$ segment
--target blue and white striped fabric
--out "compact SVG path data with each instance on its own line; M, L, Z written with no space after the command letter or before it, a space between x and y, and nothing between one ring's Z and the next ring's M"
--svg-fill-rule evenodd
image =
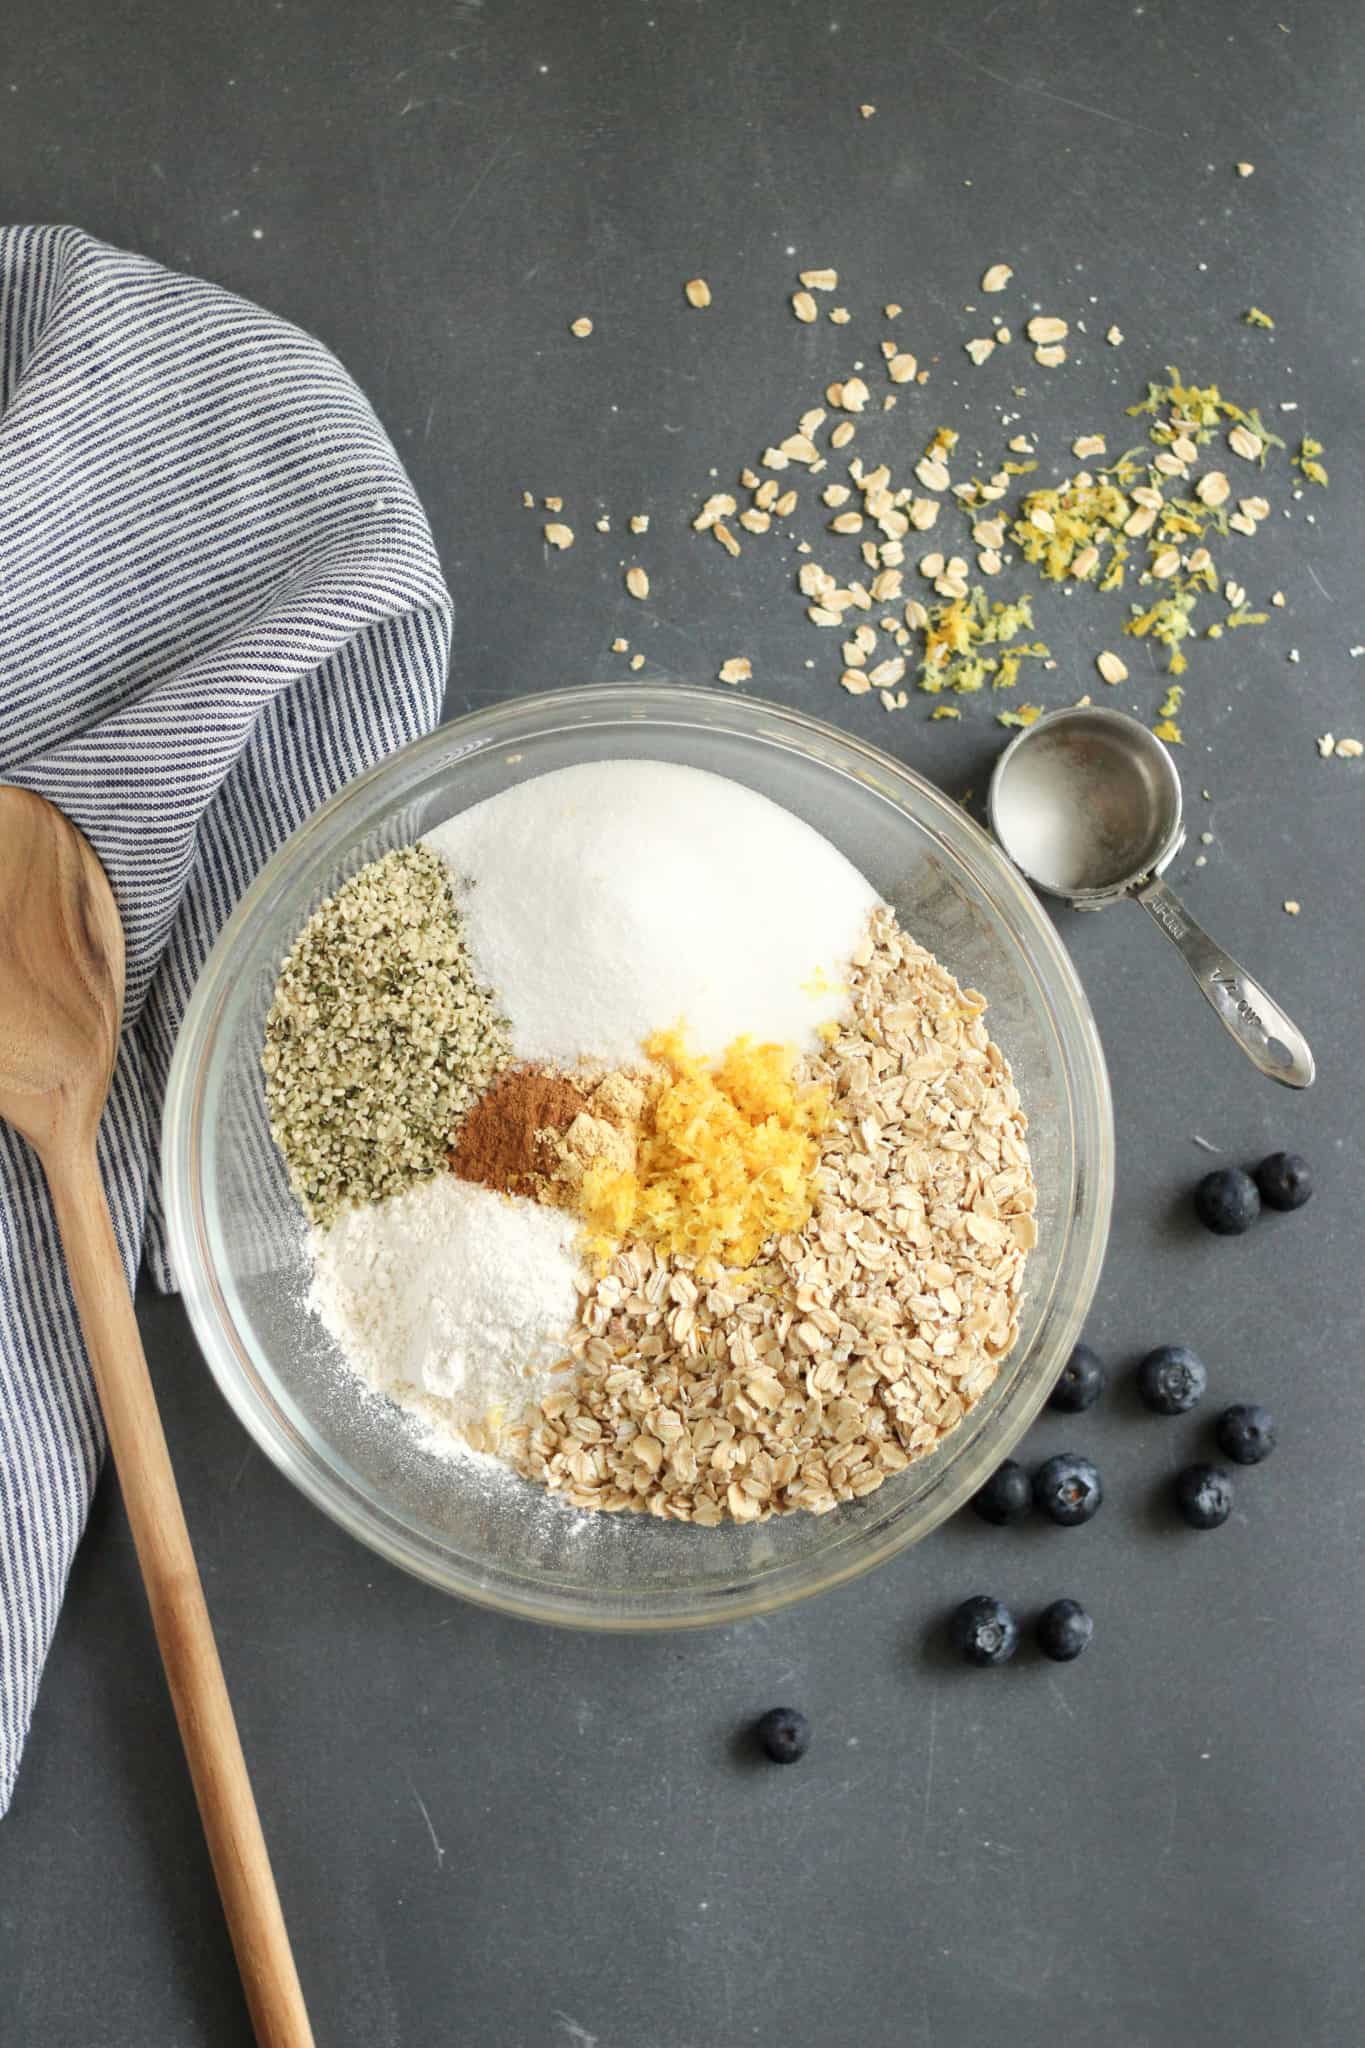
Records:
M243 887L284 838L344 782L438 720L452 619L429 528L397 456L360 392L319 342L233 295L62 227L0 229L0 778L47 795L83 828L107 868L127 931L126 1033L102 1134L102 1161L129 1280L145 1248L156 1283L171 1288L157 1194L157 1130L172 1045L196 972ZM103 1434L39 1167L22 1142L0 1127L0 1814L7 1806L43 1663L97 1473Z

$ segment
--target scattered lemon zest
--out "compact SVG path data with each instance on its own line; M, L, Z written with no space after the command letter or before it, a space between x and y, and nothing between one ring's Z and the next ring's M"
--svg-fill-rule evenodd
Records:
M1179 726L1172 720L1168 718L1160 721L1153 728L1156 736L1168 744L1177 745L1183 744L1183 735Z
M1244 312L1242 316L1243 322L1251 326L1268 330L1273 330L1276 324L1274 319L1257 306L1253 305Z
M1306 434L1301 440L1299 450L1291 460L1307 481L1324 488L1328 486L1328 472L1318 459L1324 452L1323 444Z
M1033 624L1031 604L1027 594L1013 601L988 600L981 586L973 586L967 596L930 609L924 633L924 654L916 685L928 693L972 694L986 687L1013 688L1023 659L1050 659L1050 651L1041 641L1010 647L1008 653L999 656L982 653L984 648L1008 645Z

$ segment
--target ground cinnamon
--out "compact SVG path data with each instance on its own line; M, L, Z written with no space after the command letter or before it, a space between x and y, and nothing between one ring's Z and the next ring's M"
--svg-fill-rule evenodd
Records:
M559 1161L554 1139L569 1128L589 1104L588 1090L560 1072L530 1065L505 1069L468 1113L447 1156L449 1165L460 1178L506 1193L541 1199Z

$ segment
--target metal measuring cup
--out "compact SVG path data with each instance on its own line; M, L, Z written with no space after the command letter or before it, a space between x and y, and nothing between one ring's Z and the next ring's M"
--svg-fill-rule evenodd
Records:
M1267 1077L1294 1088L1308 1087L1316 1075L1313 1056L1303 1034L1265 991L1203 931L1160 877L1184 842L1180 777L1167 747L1136 719L1106 707L1084 706L1053 711L1020 732L1000 757L991 778L988 807L991 826L1003 849L1034 885L1082 910L1100 909L1125 896L1139 901L1179 950L1205 998L1248 1059Z

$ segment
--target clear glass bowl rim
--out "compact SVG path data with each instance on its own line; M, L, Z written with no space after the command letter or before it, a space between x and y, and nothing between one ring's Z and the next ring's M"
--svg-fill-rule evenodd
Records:
M315 1505L379 1556L446 1592L523 1619L602 1631L639 1632L729 1623L778 1609L859 1577L926 1535L965 1502L1017 1442L1044 1404L1060 1366L1079 1336L1103 1267L1112 1204L1115 1150L1110 1085L1099 1034L1072 962L1033 891L993 841L955 801L914 770L857 737L791 707L695 685L594 683L517 697L449 720L353 779L306 820L265 865L225 924L194 987L173 1055L162 1122L163 1199L172 1264L200 1350L226 1401L266 1457ZM533 1597L476 1579L337 1474L264 1397L254 1374L250 1345L236 1325L213 1270L205 1219L203 1117L206 1087L241 937L289 894L295 871L327 843L345 843L350 817L364 809L377 783L387 784L387 805L395 810L426 775L429 762L458 742L458 759L545 731L625 720L651 726L727 728L822 760L833 747L850 771L875 778L882 794L913 793L912 816L923 830L927 813L945 844L987 878L1012 944L1024 944L1062 1054L1076 1133L1076 1155L1089 1175L1089 1203L1083 1219L1071 1219L1066 1294L1031 1386L1011 1402L1008 1434L980 1445L939 1488L923 1514L905 1514L893 1530L822 1571L816 1561L779 1584L736 1585L695 1613L673 1604L658 1612L601 1610L551 1589Z

